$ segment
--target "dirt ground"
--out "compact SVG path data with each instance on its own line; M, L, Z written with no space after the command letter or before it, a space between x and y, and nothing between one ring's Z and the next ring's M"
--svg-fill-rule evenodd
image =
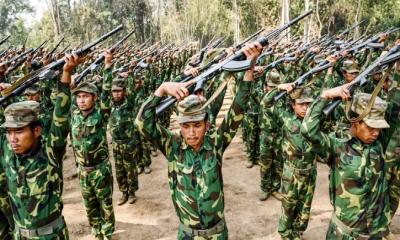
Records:
M223 169L225 200L225 213L230 239L279 239L277 228L281 203L272 197L263 203L258 200L259 193L260 177L258 165L248 170L245 166L244 146L239 132L225 153L223 163ZM149 175L141 174L139 178L140 189L137 193L138 200L134 205L126 204L118 207L116 203L121 195L114 180L114 208L116 219L116 230L113 239L124 239L147 240L158 239L163 240L176 239L178 225L178 221L171 201L167 177L167 162L160 152L157 157L153 158L152 168L153 172ZM90 229L84 208L71 149L68 149L67 156L64 165L64 208L63 212L69 229L71 239L80 239L87 240L94 239L90 233ZM332 212L332 208L329 202L328 189L328 168L319 163L317 185L312 207L311 219L307 230L304 235L304 239L310 240L325 239L325 235ZM392 225L391 229L395 236L400 240L400 211L398 211ZM226 111L231 99L227 99L220 114L222 116ZM172 124L173 128L176 128L176 124Z

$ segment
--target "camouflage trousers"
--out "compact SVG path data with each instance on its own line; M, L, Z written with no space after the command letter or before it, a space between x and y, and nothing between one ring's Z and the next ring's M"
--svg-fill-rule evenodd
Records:
M180 227L178 230L178 234L177 239L180 240L227 240L228 238L228 230L225 226L225 230L223 232L206 237L195 236L195 237L192 236L183 231Z
M110 162L107 161L99 165L99 168L90 172L84 170L79 167L78 170L79 181L86 211L90 226L91 226L93 235L111 236L115 228L115 219L112 201L113 187L113 181L112 168Z
M115 164L116 173L116 177L120 192L132 194L138 190L138 180L137 163L140 159L139 152L140 149L136 148L134 144L119 143L118 141L113 141L113 153Z
M260 130L258 120L258 114L252 114L246 113L243 120L243 140L245 144L245 148L246 152L247 160L250 161L255 164L258 164L259 160L259 148L255 146L259 146L260 142L260 134L259 136Z
M386 230L378 234L378 236L374 236L362 235L355 233L357 231L352 231L353 229L352 230L346 229L342 226L343 227L339 227L337 223L334 222L332 217L330 222L326 237L327 240L373 240L394 240L394 238L393 238L388 230Z
M286 239L291 240L300 239L302 233L306 230L310 216L311 205L315 189L317 172L316 167L304 170L300 169L295 169L286 163L285 163L282 176L281 188L282 198L282 212L279 221L278 231L282 239Z
M390 140L385 153L385 164L387 168L385 171L387 178L389 181L389 187L390 205L391 217L393 218L397 210L399 205L400 195L400 127L398 127L393 134L391 140Z
M67 226L64 224L65 225L61 226L57 233L50 234L45 236L28 238L22 236L18 233L14 233L14 240L69 240L69 235Z
M260 142L260 159L259 163L260 167L261 185L261 190L267 193L270 193L274 192L279 191L281 185L281 181L283 166L283 160L281 156L282 155L281 151L281 147L277 144L273 144L272 151L270 144L277 139L266 139L272 137L269 133L265 131L261 131Z
M151 158L152 144L141 135L140 137L141 153L141 157L138 163L138 167L140 168L149 167L151 164Z

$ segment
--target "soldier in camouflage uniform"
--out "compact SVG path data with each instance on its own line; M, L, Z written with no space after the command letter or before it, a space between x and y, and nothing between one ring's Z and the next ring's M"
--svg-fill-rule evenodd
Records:
M188 94L186 87L188 83L175 83L171 82L162 84L153 95L143 105L136 119L136 124L141 132L155 144L168 160L168 171L169 183L173 201L180 223L178 235L178 239L227 239L228 235L224 217L224 199L222 175L221 169L222 165L222 156L225 150L231 142L243 118L253 75L253 69L247 71L245 76L238 88L238 92L227 115L219 128L211 129L207 132L209 126L206 115L205 99L201 96L191 95L185 98ZM175 96L178 100L186 98L178 104L179 115L178 120L181 127L181 134L174 134L157 123L155 109L165 95ZM254 59L260 54L261 47L258 43L257 47L248 45L245 50L246 57Z
M279 102L271 106L272 98L266 94L263 98L260 105L260 160L259 165L260 163L261 186L260 201L265 201L273 192L278 192L280 188L283 163L281 151L282 150L281 145L282 133L281 126L278 125L275 117L277 112L279 112L283 102ZM280 83L280 74L273 68L266 76L265 91L268 93L274 90Z
M36 101L25 101L12 104L5 109L5 121L2 127L6 128L7 133L0 138L2 166L6 174L8 194L10 199L15 226L14 239L48 240L53 239L68 239L68 230L62 214L63 205L62 196L63 183L62 170L62 162L66 149L67 137L69 130L68 116L70 107L70 95L69 86L71 79L71 73L80 60L75 56L67 56L62 79L58 84L58 92L54 112L54 118L50 128L50 133L47 139L41 138L41 123L39 117L40 106Z
M128 98L126 90L126 80L121 78L113 80L112 85L113 104L110 117L110 130L113 141L113 154L115 162L116 176L119 188L122 193L122 196L117 205L122 205L128 201L132 205L136 200L135 192L138 190L138 182L137 163L140 158L140 148L137 147L140 143L139 133L134 126L134 118L133 114L134 104L134 99Z
M52 110L52 107L50 107L46 106L45 101L42 101L42 97L40 89L40 86L37 84L35 84L25 90L24 93L26 100L35 101L39 103L40 103L41 108L40 113L40 118L42 129L42 135L46 138L48 135L50 129L52 117L52 111L47 110L49 109Z
M400 104L399 99L400 89L395 89L392 93L391 103L385 117L385 113L388 106L387 102L378 97L374 98L370 94L359 93L354 96L349 113L351 125L351 138L343 140L337 138L333 135L327 135L320 130L323 108L329 103L329 99L339 98L348 99L350 95L346 84L332 89L324 90L317 101L312 104L303 122L302 129L303 135L313 144L313 148L318 149L318 152L330 167L329 183L331 203L334 209L327 235L327 239L342 239L346 240L365 239L389 239L390 234L389 227L391 215L389 183L387 172L390 165L386 164L384 156L391 134L396 126ZM371 100L371 106L367 107Z
M78 108L72 112L71 125L72 143L78 168L78 176L85 207L88 219L91 226L93 235L98 239L110 239L115 227L115 219L112 201L113 185L113 181L112 168L109 159L108 147L106 133L106 128L111 108L112 54L107 51L105 53L105 68L103 71L104 78L100 98L100 102L96 106L97 92L97 88L93 83L87 82L83 82L71 91L75 95Z
M310 210L314 192L317 173L316 166L316 155L311 147L303 137L300 131L301 124L307 110L309 104L313 101L311 88L299 88L290 93L291 105L293 111L289 111L290 108L280 108L277 113L276 124L281 127L283 131L282 150L284 161L281 186L282 200L282 212L279 221L278 231L282 239L300 239L302 234L307 228L310 215ZM293 85L289 84L279 84L276 89L291 91ZM265 96L271 100L280 91L272 91ZM271 106L271 102L267 105Z

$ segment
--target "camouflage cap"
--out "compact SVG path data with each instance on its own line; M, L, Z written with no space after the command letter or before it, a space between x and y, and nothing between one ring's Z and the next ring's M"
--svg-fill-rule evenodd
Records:
M82 82L76 87L72 90L73 95L74 94L78 94L76 93L82 92L91 93L97 95L98 91L97 87L94 83L88 82Z
M348 73L356 73L360 72L360 69L357 63L353 60L345 60L343 63L342 70L346 71Z
M293 90L290 94L291 99L295 100L296 103L306 103L313 102L314 100L312 97L312 92L310 88L308 87L304 87L306 88L297 88Z
M24 91L24 95L34 95L40 92L40 86L38 84L34 84L28 88Z
M369 127L374 128L388 128L390 127L386 120L385 119L385 114L387 107L387 102L376 96L375 101L368 114L362 119ZM359 93L354 96L353 101L351 106L351 110L359 115L363 113L365 109L366 109L372 95L371 94L363 93Z
M206 115L206 112L202 107L206 100L204 97L195 95L192 94L185 98L185 99L178 103L178 107L177 108L179 113L178 116L177 120L179 124L189 122L194 122L204 120Z
M126 83L125 79L121 78L116 78L118 79L113 79L112 84L112 91L117 90L124 90L126 87Z
M5 109L4 114L5 117L5 121L2 125L2 127L7 128L21 128L26 126L33 122L38 121L39 119L40 105L38 102L34 101L21 101L23 102L19 102L11 104Z
M280 75L277 70L274 69L270 71L266 76L266 85L272 87L274 87L280 84Z

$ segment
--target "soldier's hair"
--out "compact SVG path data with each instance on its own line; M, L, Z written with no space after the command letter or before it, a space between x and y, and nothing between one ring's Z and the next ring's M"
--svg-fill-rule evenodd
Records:
M41 121L37 120L39 121L34 121L29 124L28 126L33 132L36 127L42 127Z

